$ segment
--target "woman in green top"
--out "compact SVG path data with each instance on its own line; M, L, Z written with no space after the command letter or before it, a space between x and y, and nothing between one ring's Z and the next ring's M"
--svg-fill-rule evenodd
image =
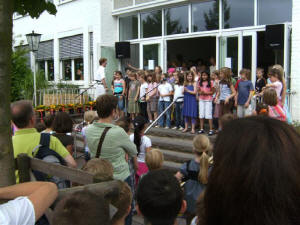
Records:
M107 160L111 162L114 170L114 179L125 181L129 178L130 174L129 170L129 166L126 160L125 153L132 157L136 157L137 153L136 146L130 141L129 137L121 127L112 124L116 112L118 99L114 96L110 95L102 95L97 98L96 103L97 112L99 117L100 118L98 122L95 122L87 128L86 132L86 136L87 144L90 150L92 159L96 156L98 145L103 132L106 127L110 127L105 137L102 145L100 157Z

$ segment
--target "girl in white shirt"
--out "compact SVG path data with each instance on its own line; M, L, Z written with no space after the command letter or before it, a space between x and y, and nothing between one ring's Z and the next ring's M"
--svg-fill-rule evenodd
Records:
M174 92L175 110L175 120L176 126L172 129L176 129L183 130L184 124L182 113L183 107L184 88L183 84L184 82L184 75L181 73L176 73L175 76L175 81Z
M130 140L135 143L138 153L137 159L138 163L138 169L136 173L136 184L137 186L140 176L148 172L148 170L147 166L145 162L145 157L147 152L151 151L151 148L152 144L150 139L146 136L144 136L144 132L147 127L146 124L147 123L146 119L142 116L138 116L134 119L133 123L134 127L134 134L130 134Z

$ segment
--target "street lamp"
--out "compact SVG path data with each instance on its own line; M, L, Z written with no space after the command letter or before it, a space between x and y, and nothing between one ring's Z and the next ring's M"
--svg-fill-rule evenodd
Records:
M28 42L30 51L34 52L33 53L34 58L33 60L34 64L33 68L34 78L34 105L37 106L37 102L36 85L36 58L35 54L38 50L41 37L41 34L36 33L35 34L33 30L32 33L26 34L27 42Z

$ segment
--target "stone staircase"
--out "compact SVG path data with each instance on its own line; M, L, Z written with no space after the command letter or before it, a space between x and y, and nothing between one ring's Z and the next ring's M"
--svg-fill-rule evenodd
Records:
M195 136L194 134L186 133L182 133L181 131L169 129L153 128L148 132L147 136L151 139L153 148L158 148L164 155L164 167L173 171L178 171L182 164L187 161L193 159L193 139ZM214 143L216 136L212 136L210 139L212 143Z
M157 128L152 128L146 135L151 139L152 143L152 148L159 149L163 153L164 157L164 168L168 169L174 172L178 171L183 163L193 158L193 147L192 143L195 136L194 134L186 133L182 133L181 131L169 129ZM81 135L77 135L76 138L77 156L83 155L83 139ZM214 143L216 136L215 134L214 136L210 137L211 142ZM81 163L80 160L76 160Z

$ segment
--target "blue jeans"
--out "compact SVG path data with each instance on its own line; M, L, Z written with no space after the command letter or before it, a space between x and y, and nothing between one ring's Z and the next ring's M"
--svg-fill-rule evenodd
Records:
M183 107L183 102L176 102L175 105L175 115L176 119L175 120L176 126L177 128L182 127L184 127L184 122L182 113Z
M171 117L170 112L171 114L170 108L159 120L159 126L163 127L164 125L165 117L166 119L166 125L167 127L171 127ZM169 106L171 102L169 101L170 102L164 101L159 101L158 103L158 107L159 115Z

